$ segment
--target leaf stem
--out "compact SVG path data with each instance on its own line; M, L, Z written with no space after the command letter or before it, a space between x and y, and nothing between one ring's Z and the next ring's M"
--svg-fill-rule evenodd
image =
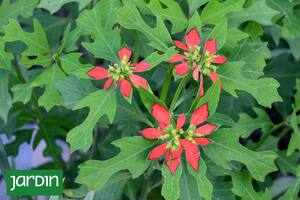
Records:
M165 102L167 97L168 91L172 77L173 73L173 70L175 65L173 64L171 64L171 66L167 74L164 82L163 87L161 91L160 99L164 102Z
M174 112L173 111L176 107L176 105L177 101L180 96L180 95L186 84L189 79L189 76L185 76L181 81L176 91L171 103L170 108L169 107L170 112Z
M18 64L18 61L15 60L13 65L15 69L17 76L17 77L21 83L26 83L27 82L25 78L22 73L22 72Z
M261 139L257 144L254 149L259 149L264 143L271 134L278 129L285 126L285 121L283 121L280 123L275 125L264 134Z

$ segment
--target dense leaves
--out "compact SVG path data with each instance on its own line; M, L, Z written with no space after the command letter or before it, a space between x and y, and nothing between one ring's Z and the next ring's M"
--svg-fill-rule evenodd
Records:
M78 102L73 109L80 109L85 107L89 107L89 113L86 119L78 126L72 129L68 134L67 140L71 145L71 150L73 151L78 149L87 150L90 146L92 142L93 138L92 136L93 130L97 122L102 116L106 115L111 123L114 118L116 110L116 95L114 90L110 90L106 91L102 89L101 91L97 91L90 94ZM101 103L98 102L97 99L101 99Z
M153 146L153 143L142 138L142 137L137 136L135 137L129 137L114 141L114 145L120 148L120 153L115 157L105 161L100 161L92 160L88 161L80 166L81 173L79 177L77 177L77 182L81 183L86 185L92 189L100 189L113 174L121 170L128 169L131 173L133 178L140 176L147 168L149 166L149 162L145 158L149 149Z

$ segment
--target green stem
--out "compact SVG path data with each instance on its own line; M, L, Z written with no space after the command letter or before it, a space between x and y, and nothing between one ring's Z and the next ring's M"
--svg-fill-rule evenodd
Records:
M200 94L201 88L202 87L203 89L203 78L204 78L202 74L200 74L201 78L200 77L200 82L198 90L195 98L194 99L188 112L189 113L193 112L194 110L197 106L201 99L204 95L205 94Z
M172 64L166 76L163 86L161 93L160 98L163 102L165 102L167 97L168 91L172 77L173 73L173 70L175 65L173 64Z
M280 123L275 125L264 134L261 139L257 144L254 149L259 149L264 143L271 134L278 129L284 126L285 126L285 121L283 121Z
M21 83L26 83L27 82L25 78L22 73L21 68L20 70L18 63L17 65L17 60L16 63L13 65L15 68L16 73L18 78Z
M57 54L53 56L53 58L55 62L62 72L67 76L69 76L69 75L63 68L60 61L60 54Z
M171 113L176 107L176 105L178 98L179 98L181 93L190 77L189 76L185 76L181 81L176 91L172 101L169 109Z

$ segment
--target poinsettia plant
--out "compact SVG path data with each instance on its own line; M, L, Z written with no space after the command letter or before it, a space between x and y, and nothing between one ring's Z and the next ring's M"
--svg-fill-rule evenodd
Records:
M299 198L300 182L299 152L300 148L300 61L300 12L298 0L140 0L68 0L64 1L34 0L3 0L0 5L0 199L5 199L1 184L7 169L23 167L17 164L25 151L23 146L28 144L33 151L38 151L43 161L30 167L40 169L62 169L64 173L64 184L63 195L49 197L53 199L142 199L165 199L169 200L184 199L229 199L275 199L286 200Z

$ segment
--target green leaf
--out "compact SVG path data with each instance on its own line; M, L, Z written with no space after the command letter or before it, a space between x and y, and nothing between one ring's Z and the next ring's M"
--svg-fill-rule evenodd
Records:
M277 102L282 100L277 91L278 86L279 88L279 83L275 80L271 78L249 79L244 77L241 73L241 67L245 64L242 62L228 62L219 68L217 72L221 78L222 81L223 89L232 95L237 97L236 90L242 90L246 92L251 94L261 105L270 107L273 102Z
M22 84L17 84L12 87L11 90L13 93L13 102L23 102L21 103L25 104L30 101L32 93L32 87L30 87L30 83L26 83Z
M215 164L219 165L228 170L232 169L231 161L237 161L244 164L247 168L253 178L259 181L263 181L265 176L270 173L277 170L274 160L278 157L274 152L268 151L254 152L249 150L245 147L240 144L239 141L240 133L235 131L231 129L219 129L211 135L210 140L212 144L202 147L206 154Z
M172 25L171 33L174 34L182 31L186 28L187 24L187 19L182 10L180 6L176 1L170 0L150 0L148 7L155 16L159 16L161 19L171 21ZM166 7L162 7L163 4Z
M189 11L189 15L192 16L197 9L209 1L210 0L187 0L188 4Z
M90 93L95 91L96 89L93 85L89 80L83 80L78 78L74 76L70 76L63 80L61 80L55 81L54 86L55 84L56 89L60 92L63 100L63 105L68 108L72 109L79 101L90 94Z
M217 108L219 102L220 96L220 84L221 84L220 80L217 80L215 84L214 84L206 91L204 96L199 99L199 98L193 103L189 112L190 113L191 113L197 108L206 103L208 103L209 115L213 115L215 112Z
M211 1L206 5L201 14L201 19L203 24L218 24L228 13L241 10L245 1L246 0L228 0L224 2L220 3L220 2L216 0L212 0L214 1Z
M98 120L105 115L107 116L110 122L112 122L114 118L116 111L116 95L115 90L112 89L108 90L102 90L94 92L84 98L75 105L74 110L77 110L85 107L89 107L89 113L86 119L78 126L69 131L67 136L67 140L71 146L71 150L74 151L78 149L81 149L85 151L89 148L92 142L93 137L93 130Z
M231 176L233 184L233 192L238 196L243 198L241 199L250 200L262 200L271 199L271 195L269 191L267 190L263 193L257 193L254 189L252 183L252 179L250 175L246 173L232 173Z
M162 169L163 181L162 191L161 192L163 197L167 200L175 200L179 199L180 195L180 181L182 173L182 164L180 164L176 170L174 175L171 175L171 171L170 170L164 162Z
M133 98L133 100L130 105L119 92L118 94L117 97L118 106L117 104L117 109L118 111L114 120L114 124L123 124L139 122L143 122L151 126L153 126L151 122L149 121L145 115L141 110L139 107L139 106L135 100Z
M125 172L119 172L112 176L102 189L96 192L94 196L94 199L101 200L106 200L121 199L123 192L124 188L126 185L126 184L131 177L131 176L129 173Z
M251 43L246 40L245 42L241 43L241 45L236 48L233 53L234 55L233 60L239 62L244 61L245 63L246 64L242 66L242 74L247 78L255 79L260 77L263 76L263 71L266 64L265 62L265 58L266 58L269 51L267 47L267 43L257 42L251 42Z
M295 153L290 156L286 156L286 152L284 151L279 151L278 153L277 151L278 157L276 160L277 165L281 172L284 176L288 176L288 175L292 174L296 175L297 165L299 157L297 154L298 153ZM278 140L281 138L274 138L275 145L274 149L277 150ZM270 149L269 146L268 148Z
M292 105L293 104L292 99L294 97L294 93L295 83L297 78L300 77L300 69L297 64L297 63L291 61L290 58L290 54L281 54L281 55L274 58L268 63L268 67L266 67L264 71L265 75L265 76L274 78L280 83L279 92L280 96L282 96L283 100L283 102L277 105L276 104L277 110L281 113L283 117L287 117L288 116L293 112L291 104Z
M225 126L231 127L232 126L236 123L227 115L219 113L214 113L213 115L209 117L208 122L218 124Z
M57 139L65 136L66 135L66 131L61 127L57 126L58 122L57 121L50 123L46 120L45 121L41 121L38 125L39 125L39 129L36 135L35 136L33 143L33 148L36 149L43 139L46 143L46 147L43 151L43 155L46 156L57 157L61 154L62 150L61 146L56 143Z
M118 17L118 21L120 25L127 29L136 30L141 32L147 37L150 42L149 45L161 51L166 51L170 48L167 47L169 46L173 43L172 42L170 35L162 19L158 16L155 18L157 18L156 22L156 26L157 27L153 28L146 24L136 7L131 3L126 1L124 4L124 7L119 9L118 12L119 13Z
M197 183L194 177L189 173L187 169L186 162L182 162L182 174L180 180L180 200L194 200L201 199L198 189Z
M189 19L188 24L187 30L191 30L192 28L197 27L195 28L199 31L197 32L201 32L202 23L200 19L200 15L199 15L198 11L195 11L191 18Z
M32 87L46 86L44 92L38 101L39 106L43 106L48 112L53 106L62 104L61 103L61 96L55 87L54 84L55 81L64 79L66 75L62 72L58 66L54 65L51 67L46 69L36 78L32 81L31 86Z
M78 27L71 29L71 23L69 23L66 27L63 34L63 39L61 43L61 48L60 46L61 51L65 51L69 52L72 51L77 50L78 46L77 48L76 42L80 36L81 34L81 29Z
M151 93L148 91L141 87L139 89L140 96L142 101L144 105L147 109L149 112L150 114L152 111L152 107L154 103L159 103L164 106L166 107L165 103L159 99L152 93Z
M296 86L297 92L295 96L295 110L296 112L300 110L300 79L297 79L296 82Z
M294 11L294 7L299 4L299 1L295 1L292 3L287 1L277 0L269 0L269 3L271 7L281 12L284 17L283 20L283 24L282 33L284 37L294 37L299 35L300 31L300 22L299 17L296 16Z
M31 17L33 13L32 12L34 8L37 3L37 0L22 0L14 1L12 4L10 0L3 0L0 7L0 29L1 33L3 30L3 25L6 25L10 19L15 19L19 16L21 16L25 18Z
M22 56L20 62L20 64L24 66L26 68L30 68L34 65L44 66L45 67L50 67L52 65L52 61L49 56L42 55L38 55L33 59L29 57Z
M196 181L196 186L198 194L205 199L208 200L212 199L213 186L209 180L206 175L207 171L207 167L203 159L201 158L199 161L199 171L197 172L189 165L187 165L187 169L190 175L192 175Z
M61 16L51 15L47 12L42 12L41 9L39 13L38 11L34 16L41 24L44 29L45 32L47 37L48 43L51 49L53 49L52 53L54 54L56 53L60 53L60 50L56 49L59 47L58 44L62 39L62 34L64 30L66 25L67 25L69 21L68 19ZM31 27L32 30L32 26L30 20L26 20L29 22L25 22Z
M214 188L213 193L213 199L216 200L228 199L229 200L234 199L236 198L232 191L232 182L227 181L223 180L224 181L215 180L217 181L213 183Z
M291 126L293 131L292 134L288 147L287 154L287 156L289 156L296 150L300 150L300 130L298 124L298 118L295 112L293 112L291 116L290 123Z
M223 50L227 52L229 53L227 54L231 54L234 50L237 45L238 42L248 37L249 37L249 35L236 28L229 28L227 33L227 37L226 42L224 45Z
M148 56L146 57L144 61L149 62L147 63L151 63L151 69L155 67L161 63L166 61L172 57L175 53L177 53L177 51L175 49L175 47L171 47L162 54L160 54L156 51L152 53Z
M4 27L5 34L3 38L6 42L20 41L26 44L27 48L23 53L22 51L22 55L27 56L31 56L35 55L46 54L50 52L50 48L49 48L46 35L43 28L39 22L35 19L33 19L33 22L34 32L27 32L22 29L18 21L11 19L10 21L9 19L9 24L5 26Z
M9 53L5 51L5 42L0 36L0 69L4 69L10 71L11 71L11 64L12 66L11 62L13 59L13 58L12 54Z
M273 126L273 124L270 118L266 112L263 110L255 107L253 108L256 114L256 117L254 118L245 113L243 113L239 114L239 120L232 128L237 131L243 134L240 135L245 138L247 137L256 130L258 129L262 129L263 132L267 130Z
M76 178L76 182L86 185L89 189L101 189L110 178L114 174L122 170L127 170L131 173L133 178L136 178L143 174L148 167L150 163L147 159L147 155L154 144L151 140L147 140L140 136L136 136L132 137L125 137L119 140L115 140L112 144L120 149L120 153L114 157L104 161L90 160L81 165L80 166L79 176Z
M245 32L249 34L252 40L256 40L258 37L262 36L264 32L263 27L263 26L253 21L249 21L251 22L248 22L245 28Z
M80 61L80 57L83 55L80 53L74 52L76 53L72 53L66 54L60 57L60 64L63 70L68 74L70 74L75 71L78 70L82 69L83 65ZM89 66L88 64L87 66Z
M0 70L0 107L0 118L2 118L4 122L7 122L7 118L10 107L11 109L12 103L12 99L10 93L8 92L9 82L9 73L7 70L1 69Z
M120 1L121 0L101 0L101 1L97 3L97 4L91 11L97 12L93 14L97 14L97 18L94 19L98 21L100 21L99 22L103 28L107 30L111 30L116 23L117 21L117 12L118 10L122 5ZM93 15L92 12L89 12L89 13Z
M210 39L216 39L217 43L217 49L220 50L224 45L226 41L227 37L227 33L228 29L227 24L227 18L225 17L217 24L216 25L211 32L208 37Z
M268 6L266 0L257 0L250 6L237 12L230 13L228 16L229 16L229 23L234 26L238 26L244 22L249 21L254 21L258 23L266 26L269 25L273 25L273 23L271 20L275 15L279 14L279 12L273 9Z
M94 42L90 43L85 42L81 44L96 57L106 59L115 62L120 62L117 54L121 44L121 40L120 35L117 29L112 30L111 24L116 22L114 21L112 22L110 18L112 15L113 19L116 14L114 10L109 10L110 12L108 16L103 14L107 12L102 5L101 1L91 10L84 10L77 19L77 23L83 34L87 34L92 36ZM110 1L105 1L108 3ZM115 2L114 0L110 2ZM114 3L110 5L115 5Z
M148 5L149 1L132 0L131 0L123 0L123 2L129 2L136 6L140 11L141 13L149 15L152 15L152 13L148 7Z
M47 112L51 110L51 108L52 108L57 105L60 105L62 102L61 96L58 91L53 84L54 83L50 83L45 86L45 88L44 93L40 97L38 101L38 105L41 106L43 106Z
M116 30L112 31L106 31L101 28L97 28L96 35L95 37L98 38L92 43L85 43L87 42L82 43L83 46L96 57L98 58L102 58L113 62L119 62L119 58L117 57L117 53L120 48L120 36L118 32Z
M79 5L79 10L83 9L86 6L92 1L90 0L62 0L56 1L52 0L41 0L37 7L46 9L46 10L50 11L50 14L52 14L56 12L65 4L72 2L77 2Z

